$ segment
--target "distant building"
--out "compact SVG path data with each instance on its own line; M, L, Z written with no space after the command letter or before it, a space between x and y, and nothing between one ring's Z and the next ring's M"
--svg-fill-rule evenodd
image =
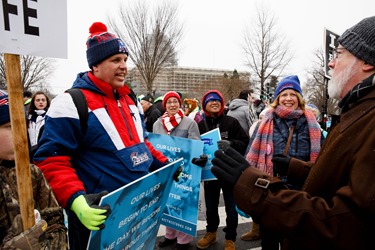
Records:
M207 86L207 84L212 84L211 88L215 88L215 83L218 83L223 77L225 73L230 77L233 75L233 70L206 69L200 68L174 67L168 67L160 71L154 82L154 86L156 86L156 94L166 92L172 90L185 94L189 93L189 96L194 96L194 94L200 94L200 90ZM145 94L147 91L141 83L142 79L138 69L135 67L128 71L125 81L130 83L133 89L136 94ZM238 71L241 80L249 81L250 73L242 71L243 72Z

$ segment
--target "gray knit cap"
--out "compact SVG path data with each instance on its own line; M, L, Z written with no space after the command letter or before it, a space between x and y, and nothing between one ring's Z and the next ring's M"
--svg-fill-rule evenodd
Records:
M375 66L375 15L364 19L357 24L352 27L348 29L339 37L338 42L340 44L352 54L359 59L371 65Z

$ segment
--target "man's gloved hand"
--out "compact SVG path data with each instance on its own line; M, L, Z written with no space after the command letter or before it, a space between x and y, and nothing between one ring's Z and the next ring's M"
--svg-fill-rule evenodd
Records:
M110 208L109 205L103 206L98 206L99 203L102 196L103 196L109 193L107 191L103 191L97 194L87 194L78 196L73 202L71 206L71 210L74 211L78 218L84 226L90 230L99 230L104 228L104 223L107 217L110 212Z
M215 157L212 161L213 165L214 165L211 169L211 171L219 181L223 182L230 186L234 186L238 179L242 173L250 165L245 158L233 148L230 147L224 151L218 150L215 153Z
M204 168L206 164L208 160L208 159L207 155L203 154L198 158L194 157L192 160L192 163L203 168L203 166Z
M180 167L174 172L173 176L173 180L177 182L179 182L179 180L182 174L183 168L182 166L178 166Z
M228 148L231 147L231 142L228 140L221 140L217 142L218 148L220 150L224 151Z
M290 163L291 157L283 155L284 154L276 154L272 159L274 171L276 175L281 176L286 176L288 172L289 165Z
M2 249L12 249L39 250L40 248L39 242L39 238L46 230L48 226L47 222L45 220L41 220L36 224L32 227L27 230L23 231L23 228L21 215L17 215L14 220L10 229L9 228L9 233L4 239L4 244ZM12 237L17 231L17 235L10 239L9 240L9 236Z
M163 167L169 163L167 159L165 162L160 161L156 158L154 158L152 163L149 169L149 172L154 172L154 171Z

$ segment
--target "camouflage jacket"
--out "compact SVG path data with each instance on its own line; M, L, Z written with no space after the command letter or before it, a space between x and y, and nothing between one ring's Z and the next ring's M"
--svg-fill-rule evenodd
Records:
M40 249L68 249L67 244L67 230L64 224L64 216L61 208L60 208L50 187L39 168L31 164L30 166L31 170L34 204L34 208L40 212L41 218L47 222L48 226L44 234L39 239ZM0 249L3 249L3 243L11 239L22 232L22 225L19 225L20 228L16 230L10 230L14 219L20 212L17 189L16 170L14 166L14 162L3 162L0 165Z

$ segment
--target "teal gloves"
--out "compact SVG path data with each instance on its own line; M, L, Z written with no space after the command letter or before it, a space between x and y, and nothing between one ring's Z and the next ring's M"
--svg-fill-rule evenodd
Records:
M84 226L90 230L99 230L104 228L104 223L107 217L110 212L110 208L108 205L104 206L98 206L100 198L109 193L106 191L102 191L101 193L95 194L87 194L78 196L73 202L71 206L71 210L74 211L78 218Z

